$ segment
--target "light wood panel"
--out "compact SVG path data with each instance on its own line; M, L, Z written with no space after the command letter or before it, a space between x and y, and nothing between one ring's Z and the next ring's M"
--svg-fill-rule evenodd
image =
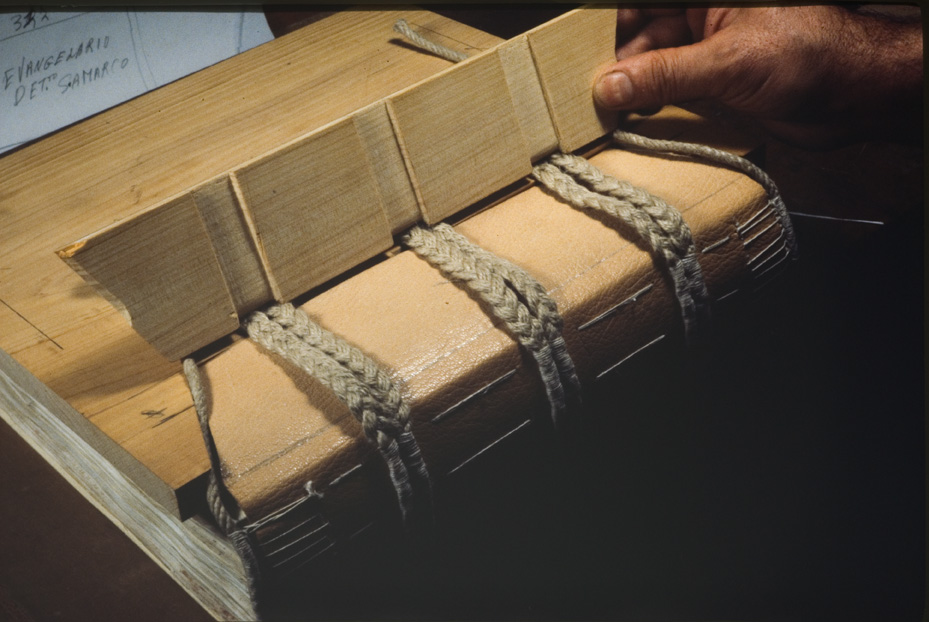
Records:
M227 172L450 66L449 62L396 43L392 26L397 17L465 44L469 50L489 49L501 40L428 11L345 11L121 105L0 158L0 346L86 418L107 417L107 434L93 436L98 448L120 447L119 467L156 499L173 499L176 489L204 474L205 451L197 434L180 438L163 417L141 414L160 411L163 403L190 399L182 382L165 382L178 376L180 368L143 340L108 302L54 253L58 249L192 191L214 245L220 246L210 222L211 200L224 210L231 207L218 184ZM173 460L151 464L149 451L180 444ZM248 288L232 296L239 306L255 296ZM121 450L130 435L133 439L131 451Z
M117 454L124 453L118 446L102 453L99 448L106 442L99 430L6 354L0 350L0 416L76 489L124 532L218 620L246 620L255 618L248 594L248 589L241 563L230 542L211 524L199 517L182 521L165 508L175 505L173 494L153 498L144 482L154 477L150 472L128 475Z
M351 11L339 14L157 90L47 138L37 145L6 155L0 173L4 209L0 215L4 236L0 266L35 267L35 271L18 269L5 276L1 299L15 302L17 310L51 334L64 328L55 308L60 304L75 305L73 293L84 285L53 256L53 251L179 194L290 141L451 65L446 61L393 43L392 23L399 17L479 47L490 47L500 40L423 11ZM75 308L67 323L79 324L92 310ZM44 245L33 244L39 233ZM333 97L334 85L343 96ZM54 175L55 183L47 183L48 175ZM36 221L55 224L37 227Z
M532 30L527 35L529 43L561 149L569 153L616 128L616 113L605 113L596 107L592 95L592 86L595 78L607 65L615 61L616 6L608 5L593 5L566 14Z
M236 193L230 176L223 175L193 190L191 195L205 224L225 278L225 282L240 317L267 302L272 297L270 286L247 222L243 207Z
M517 180L531 171L530 157L509 92L504 71L498 54L490 53L465 60L447 71L389 98L387 104L418 196L425 221L431 224L439 221Z
M368 158L351 118L347 118L235 171L260 249L268 268L275 299L285 302L393 245L393 240Z
M378 102L352 115L355 126L371 164L385 213L393 233L399 233L412 226L422 218L413 186L408 175L398 142L393 130L385 102Z
M531 172L531 164L561 147L570 150L601 136L606 129L594 112L589 86L603 58L612 58L612 13L597 8L578 10L448 68L442 72L275 149L191 191L205 221L239 319L265 302L294 298L391 247L393 235L421 220L434 224L504 188ZM184 301L202 298L199 282L188 280L188 290L172 289L172 304L157 302L149 308L133 308L148 303L149 297L138 295L114 300L113 291L148 290L185 269L180 257L142 261L136 256L123 262L119 253L131 250L125 245L112 249L113 237L97 236L94 246L110 245L108 258L114 262L147 267L145 271L101 270L94 283L106 297L135 317L158 316L159 331L140 331L156 348L176 359L217 339L209 314L198 319L205 329L198 332L180 330L192 320L184 315ZM176 324L187 345L161 343ZM119 278L122 282L112 286L105 277ZM163 232L151 231L150 238L161 239Z
M520 36L499 45L498 54L505 72L507 83L514 107L517 111L519 124L532 161L535 162L557 150L558 142L554 127L547 106L526 36Z
M135 330L168 358L176 359L190 352L191 343L208 343L236 329L238 325L236 310L205 227L194 202L188 194L91 238L77 243L59 252L59 256L87 280L98 284L96 288L129 320Z

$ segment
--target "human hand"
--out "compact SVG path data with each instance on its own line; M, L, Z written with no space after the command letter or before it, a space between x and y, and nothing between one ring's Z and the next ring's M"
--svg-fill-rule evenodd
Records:
M678 9L619 9L617 20L617 63L605 70L594 86L594 97L602 107L614 110L639 110L699 99L711 99L760 120L772 133L792 143L820 148L874 137L910 141L922 139L922 35L919 23L901 23L832 6L801 7L742 7Z

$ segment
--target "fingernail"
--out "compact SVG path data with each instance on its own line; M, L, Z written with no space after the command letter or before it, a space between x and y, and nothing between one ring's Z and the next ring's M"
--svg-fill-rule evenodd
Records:
M620 107L632 101L634 92L633 85L629 77L626 73L619 71L603 74L595 85L595 96L599 102L608 107Z

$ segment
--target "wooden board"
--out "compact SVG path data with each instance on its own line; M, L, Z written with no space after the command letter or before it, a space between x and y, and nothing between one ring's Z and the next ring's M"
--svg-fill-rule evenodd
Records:
M448 71L390 98L388 105L426 223L436 223L526 175L531 171L530 157L520 129L517 113L510 96L503 67L497 53L490 53L464 61Z
M514 108L519 111L518 119L524 140L532 161L537 161L546 155L553 153L558 147L558 142L554 127L531 53L527 35L508 40L498 48L498 54L504 70L508 87Z
M102 432L88 441L113 457L114 464L154 498L170 507L179 491L206 472L207 461L180 368L141 338L116 309L54 253L58 249L192 191L211 237L210 206L237 210L232 198L222 199L224 174L330 122L445 69L449 62L398 44L392 26L397 17L465 44L469 50L489 49L501 40L427 11L345 11L136 99L2 157L0 170L0 347ZM246 308L263 288L259 265L258 281L232 297ZM172 512L191 512L174 504Z
M591 89L595 77L609 64L615 61L615 40L616 18L615 7L607 5L594 5L583 10L568 13L526 33L561 149L566 152L574 151L615 128L618 115L604 113L595 106Z
M220 176L191 191L190 196L195 202L206 227L220 265L225 282L233 301L236 312L240 315L255 309L266 302L272 295L265 267L261 261L239 196L232 176Z
M288 300L341 273L347 268L391 247L393 241L370 163L351 117L337 123L257 160L234 172L266 266L275 298L282 301Z
M108 247L89 258L100 294L128 311L138 332L168 358L177 359L220 338L215 327L226 326L229 333L246 314L270 299L291 300L392 246L392 235L420 220L434 224L528 176L533 162L568 144L572 149L602 135L608 127L597 120L589 90L597 68L612 57L613 12L601 8L577 10L489 50L477 54L403 90L266 153L198 189L189 191L202 210L226 282L201 283L198 279L175 279L188 268L183 257L121 257L136 250L114 241L120 238L108 229L60 252L78 272L89 275L91 266L82 266L84 249ZM170 243L167 228L159 229L160 218L138 219L139 236L152 240L144 249L155 254ZM233 294L235 312L208 303L206 294L225 290ZM159 296L158 289L168 279L177 286ZM101 264L98 256L110 257L111 267ZM194 316L185 312L190 306L203 310ZM129 294L113 300L115 290Z
M176 359L189 352L189 343L201 340L217 340L238 327L236 310L208 235L192 195L185 195L88 240L79 242L59 252L59 256L96 287L127 318L138 333L157 346L166 357ZM138 279L137 273L151 278Z
M0 340L2 346L123 450L118 465L159 499L177 493L206 471L206 459L179 366L168 359L212 343L218 326L229 327L232 313L239 317L273 297L293 297L390 244L391 235L420 219L420 208L434 221L528 173L530 163L556 147L563 134L552 121L558 104L533 37L545 41L544 29L569 27L584 11L571 13L501 46L499 40L426 11L342 13L115 109L5 157L0 179L6 240L0 252L0 302L12 319ZM160 352L134 331L107 300L54 256L54 250L86 238L83 248L104 252L96 243L125 239L135 217L141 225L178 210L195 226L166 227L117 247L158 249L167 231L178 230L198 249L189 256L162 252L163 267L143 262L134 271L150 281L140 290L155 333L163 332L166 305L152 285L194 262L204 278L186 280L202 311L184 320L203 323ZM397 16L478 54L457 66L396 43L389 30ZM333 170L307 170L335 150L344 153ZM347 166L350 170L338 188L328 183L313 187L314 176L332 180ZM327 196L332 211L308 212L302 206ZM598 66L603 44L594 47L583 65ZM313 252L320 247L339 262L325 266ZM462 169L458 177L443 175L435 162ZM450 130L459 125L475 132L457 141ZM349 203L367 211L362 219L344 207ZM458 81L480 95L457 93ZM59 184L39 183L51 171ZM607 13L593 10L602 28ZM356 46L336 54L347 40ZM126 162L114 170L104 164ZM342 194L355 198L340 205Z
M386 102L379 102L358 112L353 118L358 135L364 145L364 149L372 166L385 214L394 234L404 231L419 221L421 215L413 186L408 174L389 115Z
M213 525L199 517L181 522L171 511L164 510L174 502L172 498L154 499L136 482L119 469L113 451L101 452L98 444L87 439L101 433L65 402L50 392L33 376L5 353L0 350L0 416L82 495L125 533L203 607L218 620L255 620L241 563L229 540L219 533Z

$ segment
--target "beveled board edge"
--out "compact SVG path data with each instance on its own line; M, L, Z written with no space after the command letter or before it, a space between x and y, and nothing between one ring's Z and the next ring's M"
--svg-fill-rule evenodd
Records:
M235 330L244 315L268 302L289 300L391 248L393 235L420 220L434 224L529 174L532 163L559 149L570 152L608 132L614 123L595 108L590 88L594 77L613 56L615 25L614 8L597 5L576 9L450 67L359 110L335 120L202 184L59 250L59 256L130 320L138 333L169 359L178 359ZM179 246L176 231L157 216L192 201L205 228L185 229L186 240ZM338 193L326 194L327 180L345 168L351 176ZM162 249L186 246L193 250L154 257ZM300 207L318 195L324 199L310 210ZM130 230L136 231L131 243L116 243ZM379 167L381 161L394 177L390 180ZM172 283L171 295L165 295L164 283ZM463 122L451 113L465 110Z

